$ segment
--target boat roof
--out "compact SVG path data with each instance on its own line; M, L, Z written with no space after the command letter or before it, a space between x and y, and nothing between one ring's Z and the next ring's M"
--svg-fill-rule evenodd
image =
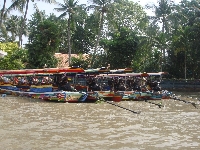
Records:
M84 69L80 68L76 68L69 67L65 68L52 68L36 69L29 69L13 70L0 70L0 74L3 75L8 74L6 75L13 74L17 75L20 74L40 74L44 73L42 74L57 73L79 73L84 72Z
M160 76L165 74L169 74L167 72L163 72L153 73L137 73L131 72L133 73L116 73L104 74L100 74L96 76L99 77L127 77L125 76L132 77L143 77L156 76Z

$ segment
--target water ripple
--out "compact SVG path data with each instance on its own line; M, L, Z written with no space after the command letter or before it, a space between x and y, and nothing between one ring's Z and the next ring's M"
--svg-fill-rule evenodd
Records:
M1 145L0 150L31 150L35 149L39 150L48 149L54 150L77 149L88 149L92 150L105 149L131 150L152 149L199 149L200 147L200 114L199 109L195 109L191 104L187 104L179 101L171 100L154 101L157 103L161 102L164 107L160 108L153 104L147 103L143 101L130 101L117 103L126 110L107 103L93 104L81 104L53 103L21 97L7 97L5 98L0 98L0 120L0 143ZM142 111L141 114L135 114L127 110Z

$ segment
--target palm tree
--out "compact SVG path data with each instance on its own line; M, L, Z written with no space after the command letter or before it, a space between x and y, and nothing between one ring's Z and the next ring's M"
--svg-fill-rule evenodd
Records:
M19 22L19 17L15 15L11 15L10 17L9 15L9 18L5 20L4 26L5 25L7 31L11 33L11 41L15 41L16 40L16 36L18 36L19 32L20 25Z
M5 25L4 26L3 21L5 17L6 16L4 12L5 12L6 8L5 9L6 1L7 0L4 0L3 6L1 10L0 17L0 41L2 42L3 41L7 41L8 39L8 33L7 33Z
M67 27L68 37L67 41L68 39L68 50L69 58L68 63L70 67L71 63L71 27L70 29L71 25L71 24L73 21L74 16L77 10L78 9L79 9L78 1L74 0L64 0L64 4L60 3L57 4L62 7L58 8L55 8L55 10L57 10L59 12L64 12L58 17L61 18L67 16L68 16L68 25Z
M9 38L9 37L8 33L4 24L3 23L0 27L0 42L7 42Z
M108 9L112 1L113 0L92 0L93 5L90 5L89 8L93 8L98 11L99 11L99 24L97 36L94 50L91 62L91 66L92 68L94 63L95 57L95 56L97 52L98 47L101 34L101 33L103 29L104 19L105 15L108 11Z
M112 5L109 9L109 14L108 12L106 18L108 21L108 31L114 31L118 30L119 31L121 27L126 27L132 30L133 30L139 34L143 34L144 36L144 31L145 31L147 26L148 26L149 21L146 13L144 9L139 4L129 0L119 0L119 2L116 2L112 4Z
M158 1L159 5L158 6L154 6L155 10L155 16L154 18L153 16L155 25L157 22L161 23L161 32L162 32L160 37L161 37L160 41L165 42L167 41L166 38L169 34L170 29L169 26L170 28L169 21L169 17L171 13L172 9L172 1L170 0L160 0ZM166 47L165 48L166 43L161 43L160 47L158 48L160 48L162 53L161 52L162 56L160 58L161 72L162 70L162 62L164 66L166 62L165 54L166 56L165 52L166 53L165 51Z
M4 12L5 10L6 0L4 0L3 7L1 11L0 26L1 26L3 21Z
M22 46L22 38L24 29L26 25L27 15L29 4L30 0L13 0L13 2L9 8L8 7L7 12L9 12L14 9L16 9L22 12L25 7L24 17L23 15L23 17L21 29L19 33L19 47ZM53 3L56 1L54 0L41 0L49 3ZM34 2L34 0L31 1Z

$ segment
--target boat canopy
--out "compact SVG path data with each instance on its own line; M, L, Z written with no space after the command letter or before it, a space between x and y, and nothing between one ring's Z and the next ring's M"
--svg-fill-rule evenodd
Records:
M36 69L29 69L13 70L0 70L0 74L3 75L8 74L6 75L13 74L17 75L20 74L32 74L47 73L66 73L64 72L69 73L80 73L84 72L84 69L80 68L73 68L69 67L67 68L52 68Z
M110 70L104 67L95 69L87 69L85 70L81 68L77 67L66 67L64 68L53 68L35 69L30 69L12 70L0 70L0 75L23 75L42 74L51 74L68 73L79 73L85 75L93 75L99 77L114 77L119 76L123 77L127 76L138 77L159 76L168 74L167 72L149 73L143 72L145 73L138 73L132 72L132 69L130 68L120 69Z
M117 77L124 77L129 75L126 74L100 74L95 77L104 77L108 78Z
M159 72L157 73L147 73L151 76L156 76L167 75L169 73L167 72Z
M96 76L99 77L109 77L107 78L112 77L128 77L126 76L131 77L144 77L155 76L159 76L163 75L168 74L167 72L163 72L153 73L136 73L132 72L134 73L121 73L123 74L119 73L105 74L100 74Z

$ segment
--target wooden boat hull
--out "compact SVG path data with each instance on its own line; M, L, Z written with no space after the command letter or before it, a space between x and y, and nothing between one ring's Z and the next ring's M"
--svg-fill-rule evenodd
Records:
M127 91L123 92L125 93L121 92L120 92L123 97L122 96L122 100L129 101L133 101L144 100L149 99L152 95L152 93L150 92L141 92Z
M80 100L79 101L80 97L84 94L77 92L71 92L63 91L65 92L61 91L56 91L58 92L48 92L40 93L30 92L26 92L25 91L24 96L26 96L37 99L41 99L50 101L65 102L79 102Z
M0 89L0 94L5 94L12 95L13 91L18 91L19 89L17 87L10 84L8 85L4 85L2 86L1 84Z
M117 95L114 93L116 92L108 91L95 91L98 95L99 98L102 98L107 101L112 101L113 96Z
M50 95L43 97L43 99L51 101L65 102L72 103L76 103L85 102L87 97L87 94L86 93L76 92L72 92L64 91L62 92L56 92L55 94L51 95Z
M131 100L157 100L166 99L170 99L172 93L171 92L165 93L157 93L148 91L144 92L145 91L140 92L128 91L119 91L121 92L117 92L122 95L123 95L122 100L128 100L126 101Z
M165 90L162 94L162 99L170 99L172 95L172 92L166 91Z
M102 98L106 101L110 101L119 102L122 100L122 95L119 94L115 92L111 91L95 91L94 93L96 94L92 94L96 96L96 101L98 98Z
M85 102L88 103L95 103L98 99L98 94L95 92L87 92L88 95Z
M116 95L112 97L112 101L117 102L121 102L122 98L122 96L120 95Z
M153 95L147 100L161 100L162 99L162 95L160 94L158 95Z

